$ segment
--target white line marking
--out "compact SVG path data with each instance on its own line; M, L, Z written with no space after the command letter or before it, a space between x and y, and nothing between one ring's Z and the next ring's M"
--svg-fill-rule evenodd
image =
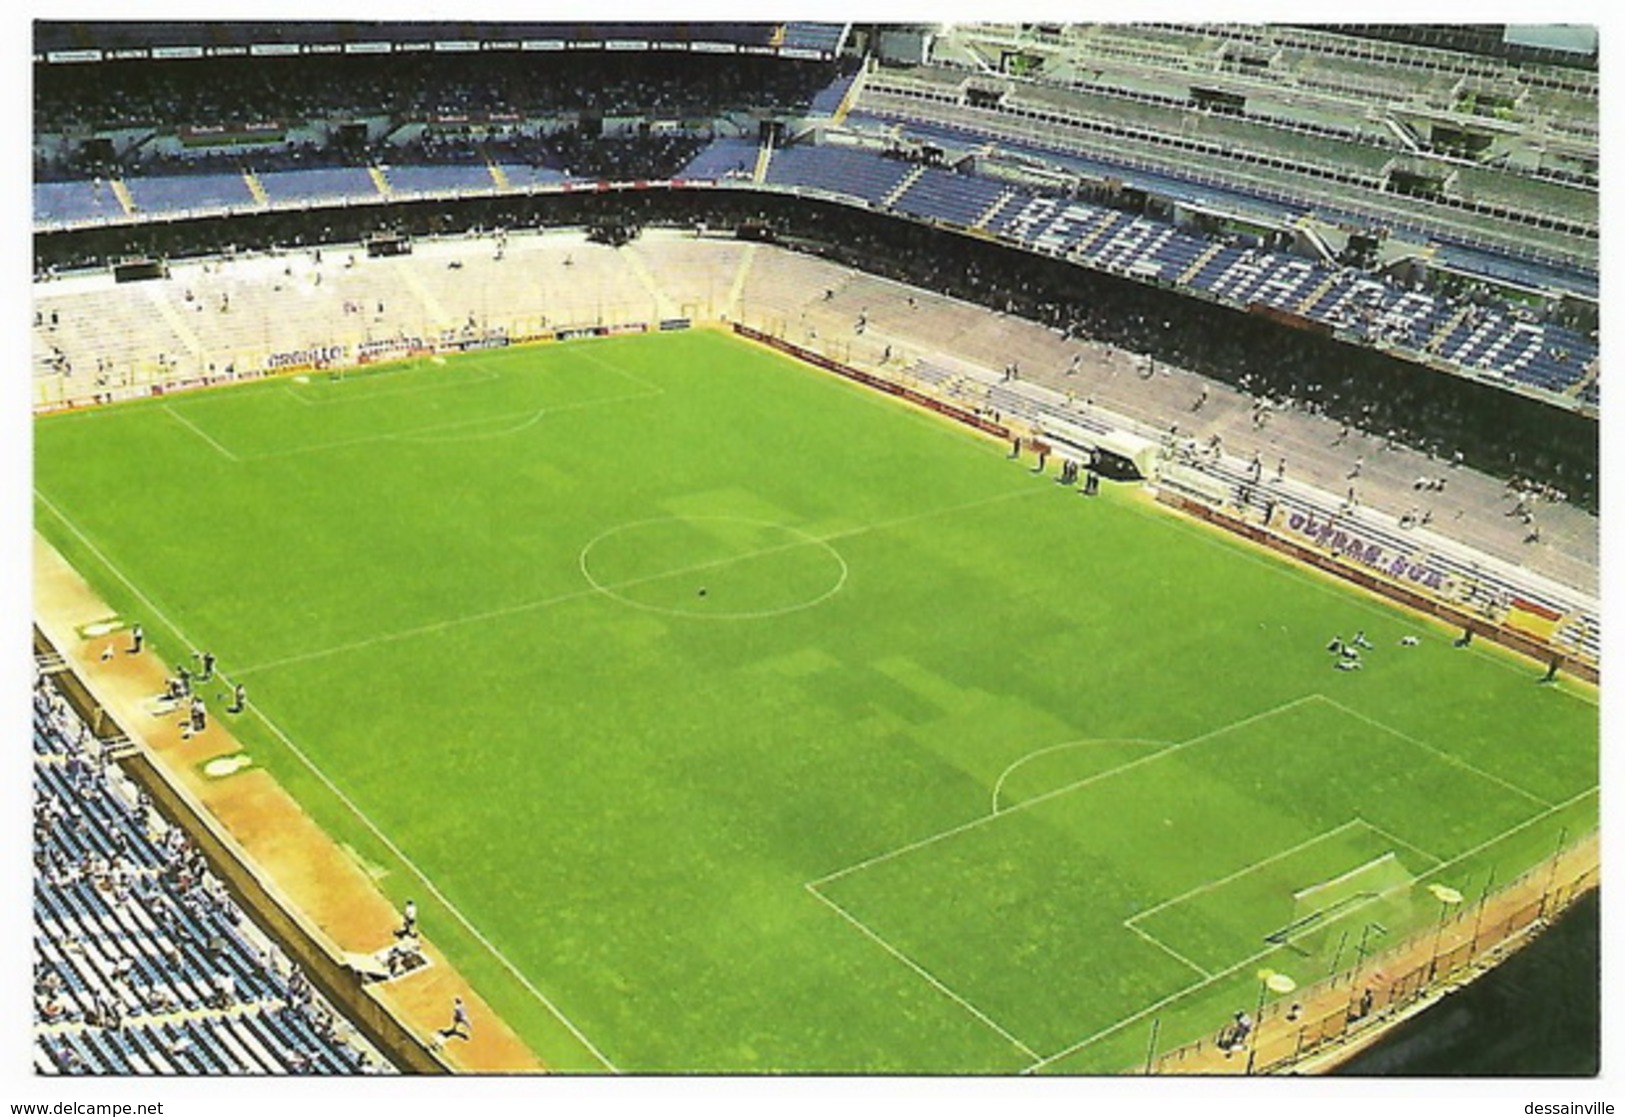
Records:
M1399 846L1418 854L1432 863L1435 867L1444 863L1443 859L1373 824L1362 817L1357 816L1357 820L1368 829L1379 836Z
M1177 961L1201 975L1205 980L1213 977L1210 972L1179 953L1157 938L1135 924L1130 920L1123 923L1124 927L1132 931L1144 940L1166 953Z
M621 395L561 404L536 410L500 413L430 425L397 432L386 432L265 452L240 459L252 462L288 458L335 449L392 441L410 440L429 441L422 436L504 421L534 420L546 415L616 404L650 397L651 393L630 393ZM499 432L510 434L521 428Z
M1090 745L1115 744L1146 745L1156 747L1169 746L1171 742L1160 740L1129 738L1080 738L1045 747L1025 754L1007 766L997 779L993 790L990 813L997 814L1001 809L999 803L1003 786L1006 780L1018 767L1038 757L1058 751Z
M468 624L479 623L602 594L600 587L590 587L482 612L416 626L236 669L235 674L240 677L347 652L364 650L380 644L443 631ZM978 500L821 536L808 536L808 542L798 542L667 571L614 584L609 588L624 589L655 580L708 570L798 546L816 544L825 545L832 541L883 530L932 516L949 514L1012 498L1034 495L1040 489L1030 489Z
M922 966L896 948L860 920L809 883L804 886L806 890L834 911L864 935L925 980L933 987L962 1007L977 1019L1030 1058L1040 1058L1035 1051L993 1020L985 1013L934 976Z
M661 614L704 620L742 621L768 618L810 609L832 597L844 587L849 575L849 568L843 556L825 540L787 525L741 517L725 516L672 516L632 522L613 527L590 540L578 554L578 565L584 577L596 589L607 596L633 607ZM723 610L717 611L664 607L639 601L617 592L627 584L601 583L590 570L589 555L601 542L619 533L654 524L699 521L735 523L778 530L794 537L791 542L760 549L745 556L728 556L700 565L693 569L709 569L714 565L730 565L747 560L782 553L808 546L820 546L837 562L838 574L833 583L815 596L782 607L754 610ZM677 570L637 579L636 584L678 576L693 571Z
M619 1074L619 1070L552 1001L533 984L440 890L420 868L273 722L255 705L249 709L319 781L399 860L470 934L609 1071ZM189 646L194 646L181 629L137 586L126 577L82 530L36 488L35 495L87 548L108 571L128 588L150 611L155 618ZM221 673L222 682L230 680Z
M1475 774L1543 807L1551 807L1551 803L1513 783L1480 768L1464 760L1383 723L1330 698L1322 696L1323 700L1343 713L1411 744L1453 765Z
M1125 925L1133 925L1137 920L1148 917L1191 898L1223 886L1270 864L1283 859L1332 837L1357 825L1365 825L1356 818L1257 861L1225 876L1198 886L1137 913L1125 920Z
M548 409L542 409L537 411L527 419L523 420L512 426L490 431L461 431L436 435L407 433L392 435L394 440L434 444L474 441L504 437L519 433L533 426L550 413Z
M1075 1053L1105 1037L1223 978L1240 971L1283 947L1273 946L1249 956L1229 967L1216 973L1209 979L1183 988L1056 1053L1039 1060L1022 1071L1024 1075L1031 1074ZM1422 877L1385 889L1377 898L1382 898L1393 892L1421 883L1425 876L1437 876L1438 872L1468 859L1493 845L1598 792L1599 786L1593 786L1456 856L1439 864Z
M284 382L285 389L304 405L319 408L368 403L377 400L434 391L457 390L476 384L497 382L507 379L500 370L481 364L460 364L457 371L441 372L441 376L428 383L413 385L394 385L389 378L416 373L439 371L419 363L408 367L390 371L370 369L364 371L338 370L337 384L370 386L382 382L390 386L366 391L357 389L341 396L334 396L324 391L318 399L308 399L292 385ZM473 370L480 375L470 375L466 370Z
M167 403L163 403L162 410L199 437L215 450L229 460L239 462L243 460Z
M650 395L663 395L667 392L664 387L639 377L608 361L586 348L580 348L572 346L568 351L571 355L604 369L637 385Z
M1093 784L1202 743L1228 732L1287 711L1313 699L1318 695L1306 695L1179 743L1023 801L994 814L983 815L949 829L906 844L843 868L810 883L814 885L822 885L950 837Z
M442 631L468 624L476 624L595 595L598 591L588 588L441 621L376 635L360 640L288 656L237 669L235 674L241 678L278 668L311 661L348 652L364 650L387 643Z

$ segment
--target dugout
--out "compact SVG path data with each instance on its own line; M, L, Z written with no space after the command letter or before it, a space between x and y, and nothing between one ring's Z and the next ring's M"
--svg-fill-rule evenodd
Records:
M1103 476L1118 481L1139 481L1152 474L1157 455L1157 447L1155 443L1135 435L1120 431L1109 431L1097 437L1093 448L1095 453L1094 468Z
M1073 451L1095 472L1109 479L1119 481L1140 481L1152 474L1158 451L1157 445L1149 440L1123 431L1096 432L1060 423L1046 423L1041 433L1045 440Z

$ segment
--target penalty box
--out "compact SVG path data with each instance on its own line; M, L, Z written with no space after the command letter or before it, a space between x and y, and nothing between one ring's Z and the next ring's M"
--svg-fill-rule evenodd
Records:
M1376 726L1317 694L1006 806L1002 810L823 877L807 886L896 953L1035 1050L1057 1050L1171 996L1246 969L1246 962L1274 955L1279 968L1324 973L1336 952L1351 960L1368 922L1377 935L1415 930L1427 912L1412 911L1416 880L1452 856L1515 825L1528 810L1490 778L1477 777L1399 733Z

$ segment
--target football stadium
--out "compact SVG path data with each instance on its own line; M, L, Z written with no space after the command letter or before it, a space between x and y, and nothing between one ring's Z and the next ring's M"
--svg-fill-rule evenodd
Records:
M441 1075L1272 1076L1345 1074L1576 926L1598 918L1600 761L1598 48L1595 28L1417 24L57 22L33 24L31 1050L36 1076ZM1596 1014L1538 1051L1517 1031L1467 1074L1597 1074ZM1550 990L1570 1005L1598 1001L1595 947Z

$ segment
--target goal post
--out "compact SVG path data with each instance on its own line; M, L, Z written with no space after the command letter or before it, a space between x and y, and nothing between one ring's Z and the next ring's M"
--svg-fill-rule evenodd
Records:
M1327 879L1304 886L1292 893L1293 908L1291 922L1264 937L1267 942L1290 947L1305 955L1317 953L1330 929L1342 919L1356 911L1376 908L1386 911L1393 901L1402 901L1416 881L1415 877L1391 850Z

